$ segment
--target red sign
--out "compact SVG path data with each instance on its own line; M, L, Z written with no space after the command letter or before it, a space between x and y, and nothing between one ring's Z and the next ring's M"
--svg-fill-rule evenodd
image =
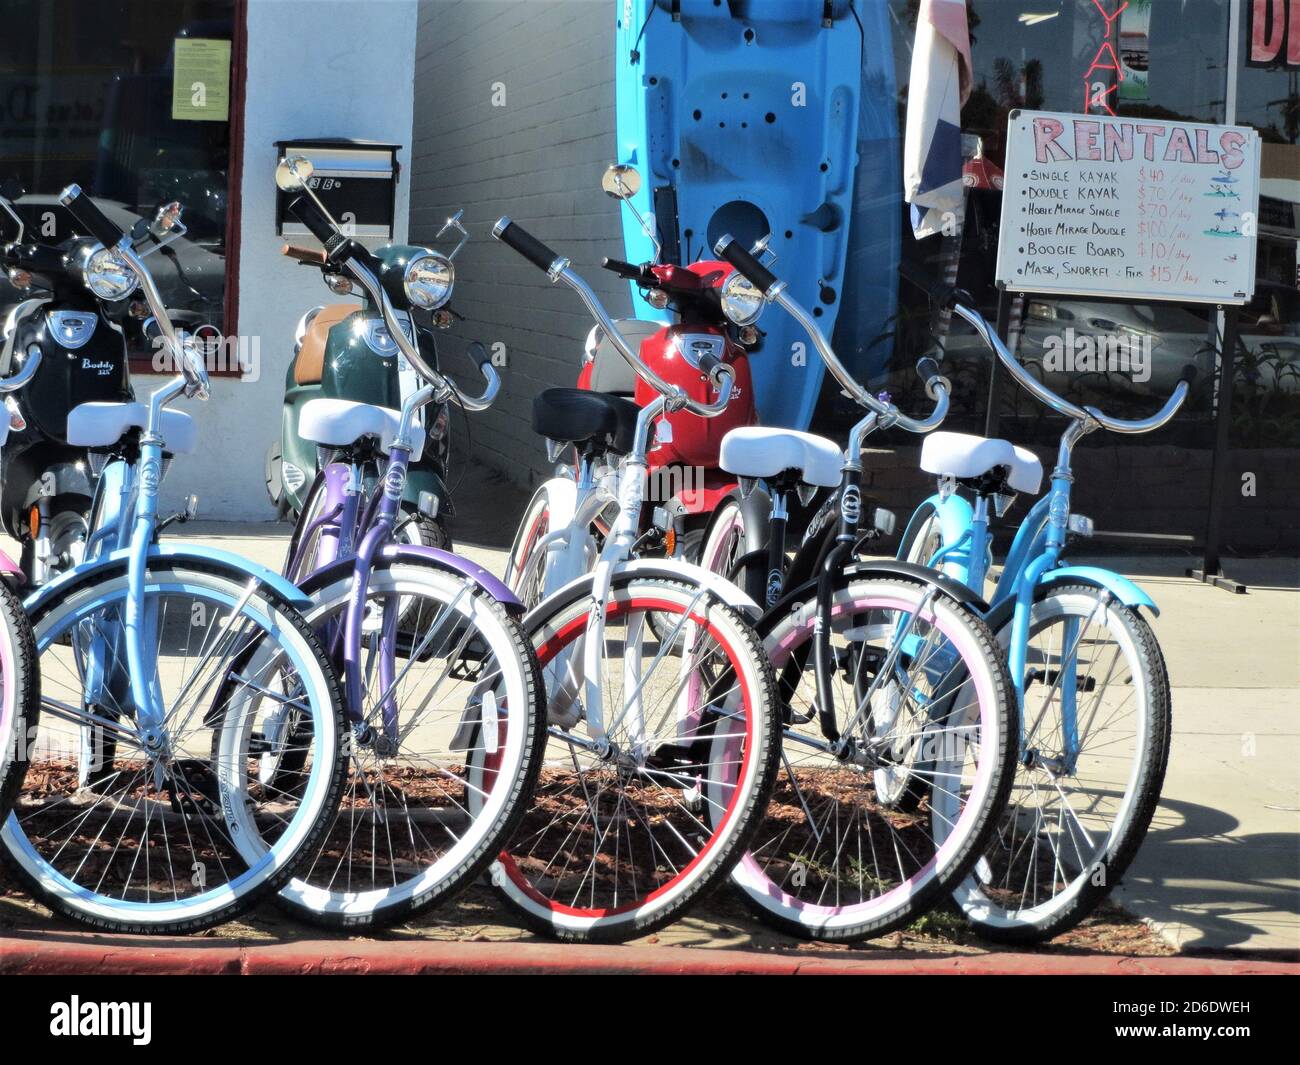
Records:
M1300 69L1300 0L1250 0L1250 34L1247 64L1256 67L1283 67L1289 69Z

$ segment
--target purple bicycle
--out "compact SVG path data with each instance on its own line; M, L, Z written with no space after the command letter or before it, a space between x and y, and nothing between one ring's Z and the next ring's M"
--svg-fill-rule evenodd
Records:
M408 314L415 308L437 309L451 296L451 262L426 248L390 245L373 253L343 235L308 186L310 162L291 156L276 169L280 188L303 193L289 207L325 248L296 256L319 266L332 290L361 296L360 316L380 319L423 384L396 409L338 399L313 399L302 407L298 433L321 448L320 478L295 530L285 567L315 604L303 612L329 651L344 683L350 740L345 746L350 770L339 814L319 854L280 895L297 915L335 927L392 924L452 897L487 867L525 812L538 774L545 721L540 672L532 647L516 620L523 606L504 584L473 562L443 550L403 543L397 530L408 466L425 442L417 414L426 404L453 401L470 410L484 410L496 395L500 381L480 345L472 349L488 386L480 397L465 396L422 355ZM293 757L301 724L290 704L264 738L258 772L289 790L299 769Z

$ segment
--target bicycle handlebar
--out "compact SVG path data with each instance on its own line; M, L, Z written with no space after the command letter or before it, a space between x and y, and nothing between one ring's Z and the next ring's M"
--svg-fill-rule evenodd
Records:
M208 373L203 361L190 342L184 341L178 336L165 304L150 271L134 248L132 238L109 220L76 183L66 186L58 199L104 248L116 254L135 274L147 304L184 378L186 396L207 399L210 393Z
M787 285L760 263L729 234L724 234L715 245L715 251L761 291L765 299L781 306L803 327L823 361L846 393L860 405L877 414L881 420L881 427L898 425L914 433L927 433L941 424L948 411L951 391L949 383L939 372L933 359L924 359L916 369L925 382L927 393L935 405L927 416L918 418L903 414L898 407L871 394L844 367L811 316L790 294Z
M418 344L401 326L387 293L376 275L373 257L369 251L342 233L309 195L299 195L287 207L321 243L324 249L322 268L336 263L346 267L366 291L373 304L378 307L388 332L401 352L416 371L434 390L436 399L450 398L467 410L480 411L491 406L500 390L500 376L488 360L478 361L479 370L485 381L485 390L478 396L466 396L453 382L427 363L418 350Z
M702 403L691 398L683 389L664 380L649 367L631 347L586 281L572 269L568 259L558 256L507 216L502 216L493 227L492 234L545 272L552 281L563 281L578 294L594 319L635 373L665 397L665 404L668 411L688 410L702 417L711 418L721 413L729 403L734 385L734 374L730 366L710 355L700 359L700 365L718 391L718 398L712 403Z
M1196 367L1191 364L1185 366L1180 380L1160 410L1147 418L1134 420L1114 418L1093 406L1080 406L1057 394L1027 371L1011 353L985 318L967 304L974 302L970 295L959 288L931 279L913 265L904 263L901 272L905 278L925 291L942 307L950 308L973 327L977 333L1021 386L1050 408L1077 420L1094 424L1117 433L1138 434L1154 431L1167 423L1183 404L1196 375Z

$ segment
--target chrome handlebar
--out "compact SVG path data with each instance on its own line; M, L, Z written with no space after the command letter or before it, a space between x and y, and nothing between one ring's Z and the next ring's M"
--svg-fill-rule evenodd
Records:
M0 394L14 392L23 388L31 381L40 365L43 357L42 353L38 347L26 360L16 372L5 378L0 378Z
M178 336L150 271L134 248L133 238L109 221L76 183L66 186L58 199L100 243L117 254L136 276L150 311L159 328L184 379L184 392L187 397L207 399L210 393L208 373L202 359L193 347L192 342L182 341Z
M1021 386L1050 408L1069 417L1119 433L1138 434L1149 432L1161 427L1171 420L1185 400L1189 391L1190 366L1161 409L1146 419L1130 420L1114 418L1092 406L1080 406L1058 395L1026 370L1007 348L985 318L976 311L953 299L951 305L955 313L968 322Z
M934 401L934 406L928 415L918 418L902 413L896 405L871 394L858 382L841 362L809 313L791 296L787 285L761 264L727 233L716 242L714 250L759 289L765 300L778 304L798 322L808 335L820 357L842 388L856 402L878 416L878 427L885 428L896 425L915 433L924 434L940 425L949 411L951 385L935 368L933 372L925 375L926 394Z
M557 255L525 231L507 216L502 216L493 227L492 235L514 249L545 272L552 283L562 281L575 291L599 326L636 374L664 397L665 408L669 413L687 409L700 417L711 418L722 413L730 401L734 385L734 373L730 366L718 360L700 367L718 392L718 398L711 403L703 403L693 399L679 386L667 382L645 363L624 337L587 282L573 270L568 259Z
M478 396L466 396L452 381L429 365L419 352L417 343L410 338L397 319L395 311L385 290L368 266L355 256L349 256L344 261L350 271L366 290L371 300L379 309L385 325L398 348L413 367L433 389L429 399L439 402L450 399L470 411L481 411L491 406L500 390L500 378L495 368L488 361L480 362L479 369L486 382L485 390Z

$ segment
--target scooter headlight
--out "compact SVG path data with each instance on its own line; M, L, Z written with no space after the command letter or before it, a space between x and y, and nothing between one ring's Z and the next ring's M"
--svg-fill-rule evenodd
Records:
M96 245L83 260L83 272L85 283L94 295L106 301L118 301L131 294L137 286L138 279L127 263L112 250Z
M404 291L412 306L431 311L442 307L450 298L454 283L454 268L450 260L436 253L426 253L414 257L407 263L403 276Z
M765 302L762 293L742 274L734 270L723 284L721 295L721 304L723 312L730 321L739 326L746 326L752 324L759 318Z

